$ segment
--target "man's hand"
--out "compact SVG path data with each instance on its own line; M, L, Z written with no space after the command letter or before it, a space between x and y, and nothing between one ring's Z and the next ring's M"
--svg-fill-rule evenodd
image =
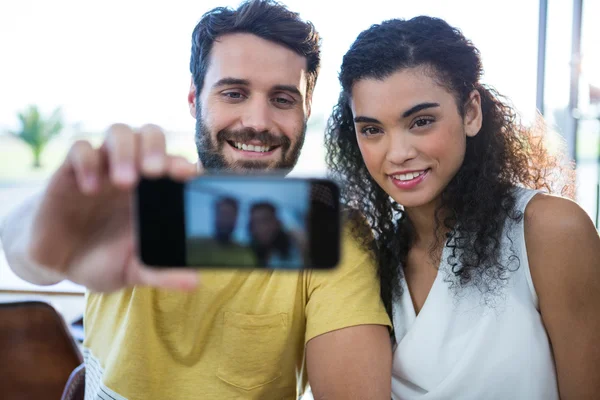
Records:
M54 173L41 199L31 208L21 212L34 214L29 216L28 235L21 236L22 246L8 246L7 258L17 274L19 267L12 265L24 259L40 267L50 274L71 280L94 291L114 291L126 286L139 285L179 289L193 289L197 284L197 271L171 269L165 270L154 269L141 265L136 256L134 232L132 225L132 195L140 177L169 176L178 180L186 180L198 174L197 167L183 158L166 155L165 135L158 126L147 125L136 131L126 125L118 124L110 127L103 145L96 150L86 141L75 142L62 166ZM16 218L9 219L4 231L6 237L23 229ZM22 248L24 253L20 255L11 254L11 248Z

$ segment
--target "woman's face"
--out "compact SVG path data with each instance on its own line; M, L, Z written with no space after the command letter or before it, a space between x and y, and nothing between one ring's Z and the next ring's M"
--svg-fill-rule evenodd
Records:
M399 71L382 80L364 79L356 82L352 89L351 104L358 144L368 171L376 182L397 202L407 208L420 207L435 204L442 192L460 168L464 159L467 137L476 135L481 127L481 116L480 97L478 91L473 91L465 108L465 118L461 117L453 94L438 84L421 68L411 68Z
M251 212L251 233L253 237L260 245L267 246L271 245L279 232L280 228L276 215L270 209L264 208L258 208Z

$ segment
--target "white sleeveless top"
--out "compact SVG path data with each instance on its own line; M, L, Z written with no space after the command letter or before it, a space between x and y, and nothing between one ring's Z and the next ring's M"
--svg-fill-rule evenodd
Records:
M539 311L537 296L531 278L525 244L523 222L508 220L505 228L512 240L512 247L519 260L510 262L509 278L504 287L487 299L493 301L491 305L484 305L485 298L474 286L454 291L450 289L447 258L451 251L449 247L444 248L439 271L424 305L417 317L405 282L402 278L403 293L398 303L394 304L394 325L397 345L394 350L392 376L392 396L394 400L433 399L487 400L500 399L548 400L559 399L554 363L548 338ZM518 188L516 209L523 212L536 191ZM512 253L510 249L511 243L503 233L502 252L504 266Z

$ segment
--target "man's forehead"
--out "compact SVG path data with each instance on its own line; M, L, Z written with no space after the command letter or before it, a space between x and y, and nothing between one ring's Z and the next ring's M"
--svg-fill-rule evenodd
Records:
M265 89L277 86L295 86L304 96L306 92L306 58L298 54L284 46L261 38L255 35L246 33L237 33L220 36L212 46L205 82L208 87L223 79L230 78L244 80L248 82L250 86L254 86Z

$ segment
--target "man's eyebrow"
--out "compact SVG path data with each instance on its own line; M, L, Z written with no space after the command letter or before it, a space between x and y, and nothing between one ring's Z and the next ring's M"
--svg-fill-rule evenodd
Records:
M300 97L304 97L300 91L296 86L292 85L275 85L272 90L279 91L286 91L294 94Z
M221 79L214 84L213 87L214 88L233 85L250 86L250 81L246 79L234 78L230 77L226 77ZM272 91L286 91L296 95L300 97L304 97L300 91L296 86L292 85L284 85L281 84L273 86Z
M226 77L221 79L214 84L212 88L215 88L232 85L238 85L249 86L250 82L248 80L244 79L234 78L230 77Z

